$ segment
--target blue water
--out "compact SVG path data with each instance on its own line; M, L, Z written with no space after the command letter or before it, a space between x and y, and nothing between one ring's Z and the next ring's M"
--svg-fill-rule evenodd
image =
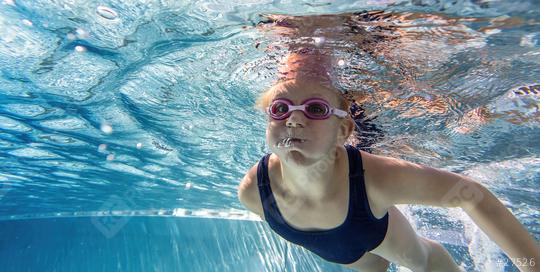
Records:
M340 14L370 10L385 10L390 15L378 25L362 22L368 34L335 33L334 29L320 30L337 35L325 43L340 48L336 54L345 64L337 68L341 87L353 89L362 97L368 117L385 134L372 145L374 153L396 157L469 175L491 189L536 238L540 240L540 145L536 142L540 135L539 94L533 87L540 84L540 4L535 0L517 2L472 0L454 1L423 0L317 1L172 1L161 0L132 2L46 1L3 1L0 5L0 208L0 261L3 271L339 271L344 270L281 240L239 204L235 190L245 171L268 150L264 141L265 116L253 108L256 97L274 82L277 66L292 38L277 37L270 24L258 24L272 14L303 15ZM490 242L462 211L413 206L399 206L420 234L442 242L468 271L516 271L494 243ZM389 37L377 43L348 44L353 38L379 37L376 30L379 25L394 27L381 32Z
M3 231L0 239L3 245L0 254L4 271L229 271L301 271L307 267L319 271L342 271L338 265L333 265L312 257L306 258L304 251L264 233L269 233L269 229L255 223L231 220L207 219L192 220L183 218L132 217L119 234L108 238L94 228L89 217L81 218L68 218L40 219L28 221L14 221L0 223Z

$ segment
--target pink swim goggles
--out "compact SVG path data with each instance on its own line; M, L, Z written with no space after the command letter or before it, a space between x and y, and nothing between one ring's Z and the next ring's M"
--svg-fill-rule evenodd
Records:
M308 99L301 103L301 105L295 106L293 102L287 99L283 98L278 98L271 103L267 110L267 112L273 120L281 120L285 119L289 117L293 111L297 110L301 110L307 118L315 120L321 120L329 118L333 114L341 118L345 118L348 114L347 112L336 108L333 108L328 102L323 99L317 98L312 98Z

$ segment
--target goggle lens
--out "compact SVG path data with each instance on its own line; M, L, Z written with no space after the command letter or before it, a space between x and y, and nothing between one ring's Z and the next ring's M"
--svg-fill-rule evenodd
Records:
M280 117L288 113L289 109L288 104L284 103L286 102L279 101L275 101L270 108L270 112L272 116L279 117Z
M306 112L313 117L318 118L324 117L327 116L329 111L328 106L319 102L312 102L306 105Z

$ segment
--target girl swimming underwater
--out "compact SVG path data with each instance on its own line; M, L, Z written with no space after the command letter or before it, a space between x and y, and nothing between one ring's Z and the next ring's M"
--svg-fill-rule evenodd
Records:
M465 176L392 158L370 154L345 144L354 130L354 124L348 111L350 106L349 101L334 87L328 69L333 66L331 58L324 54L304 52L297 54L290 54L281 73L282 79L259 97L258 105L268 116L266 139L272 153L266 155L247 172L238 189L239 198L246 208L259 215L278 234L287 240L304 247L328 261L341 264L360 271L387 271L390 261L417 271L461 271L442 244L417 235L405 217L394 205L400 204L416 204L443 207L461 207L491 239L496 242L521 271L540 271L538 267L517 260L540 261L540 246L521 224L495 196L479 183Z

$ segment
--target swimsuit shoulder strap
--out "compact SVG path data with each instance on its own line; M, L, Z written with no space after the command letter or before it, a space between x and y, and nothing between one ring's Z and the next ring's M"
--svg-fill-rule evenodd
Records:
M367 192L365 186L364 171L361 153L357 148L350 146L346 146L348 152L349 158L349 167L350 201L353 206L354 214L363 218L368 218L373 221L377 221L386 222L388 219L388 213L382 218L378 219L372 214L368 199Z
M257 181L260 198L262 203L263 211L266 218L268 212L273 210L274 207L272 206L273 200L273 195L271 191L269 175L268 174L268 163L271 152L262 157L258 164L257 173Z
M363 167L362 158L359 150L356 148L350 145L346 145L349 161L349 175L350 177L354 177L361 176L363 180L363 177L364 171Z
M352 210L355 215L363 217L366 216L366 208L369 209L369 206L366 206L367 198L367 194L365 189L364 172L362 160L360 151L356 148L347 144L346 147L349 159L349 175L350 205L352 205Z
M269 158L271 154L271 153L264 155L260 160L258 164L257 173L257 182L259 187L262 187L269 184L268 165Z

